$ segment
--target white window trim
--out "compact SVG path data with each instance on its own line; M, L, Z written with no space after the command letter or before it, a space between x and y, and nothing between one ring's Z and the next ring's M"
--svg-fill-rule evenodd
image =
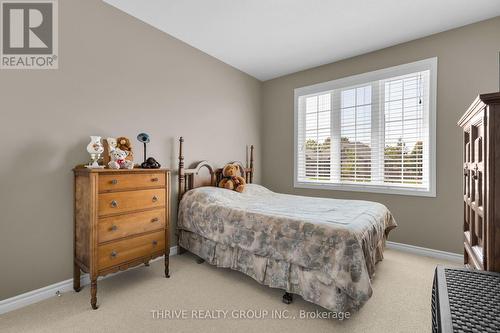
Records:
M436 197L436 115L437 93L437 70L438 58L434 57L410 63L374 71L308 86L297 88L294 91L294 175L293 184L295 188L300 188L334 190L366 192L389 194L432 197ZM426 70L430 70L429 95L429 189L410 188L403 186L369 185L347 184L320 183L302 182L298 181L298 167L297 163L298 157L298 97L308 95L373 81L386 79L393 77Z

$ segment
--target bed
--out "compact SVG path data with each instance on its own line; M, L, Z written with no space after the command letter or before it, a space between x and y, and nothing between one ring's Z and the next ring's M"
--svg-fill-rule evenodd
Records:
M239 162L240 173L248 182L243 194L215 187L221 176L220 169L215 169L205 160L192 169L184 169L181 137L179 161L178 244L182 250L187 250L210 264L239 271L270 287L282 289L286 292L282 299L287 303L291 302L294 293L333 312L343 312L355 310L362 306L372 295L371 279L374 275L376 263L383 259L383 252L387 235L397 224L386 206L375 202L307 197L275 193L262 186L253 184L253 147L251 147L250 162L244 166ZM202 170L208 171L204 181L200 180Z

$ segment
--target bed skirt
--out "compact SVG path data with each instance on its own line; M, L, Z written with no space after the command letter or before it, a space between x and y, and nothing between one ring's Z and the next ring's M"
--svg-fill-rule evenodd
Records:
M258 282L270 287L282 289L290 293L300 295L305 300L321 306L328 310L335 312L344 312L356 310L368 300L371 295L367 295L366 299L354 299L335 285L335 281L322 271L303 267L286 261L260 256L240 248L218 243L186 230L179 230L179 245L185 249L200 257L210 264L239 271L251 277ZM372 258L366 258L368 271L371 277L373 276L375 263L383 259L384 239L370 251L363 251Z

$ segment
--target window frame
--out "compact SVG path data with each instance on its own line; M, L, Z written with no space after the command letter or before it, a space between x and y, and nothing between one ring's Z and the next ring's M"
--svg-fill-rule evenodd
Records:
M377 193L387 194L417 196L432 197L436 197L436 118L437 114L436 110L437 98L437 72L438 58L434 57L418 61L360 74L294 89L294 161L293 184L294 188L299 188L333 190ZM402 185L382 185L327 183L304 182L298 180L298 159L299 155L298 136L299 97L312 94L316 94L363 84L367 84L373 81L377 81L429 70L429 111L428 120L429 132L428 153L429 188L419 188Z

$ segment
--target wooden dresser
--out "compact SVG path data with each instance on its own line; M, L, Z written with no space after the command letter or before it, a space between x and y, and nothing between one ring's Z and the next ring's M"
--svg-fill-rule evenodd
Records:
M476 269L500 272L500 93L492 93L478 96L457 124L463 129L463 211L464 217L463 221L464 235L464 263L468 266Z
M74 172L75 180L74 219L74 291L80 291L80 271L89 273L91 281L91 304L93 309L97 309L97 277L145 263L146 267L153 258L165 255L165 276L169 278L169 233L170 171L163 169L154 170L148 169L121 170L103 169L90 169L83 167L75 167Z

